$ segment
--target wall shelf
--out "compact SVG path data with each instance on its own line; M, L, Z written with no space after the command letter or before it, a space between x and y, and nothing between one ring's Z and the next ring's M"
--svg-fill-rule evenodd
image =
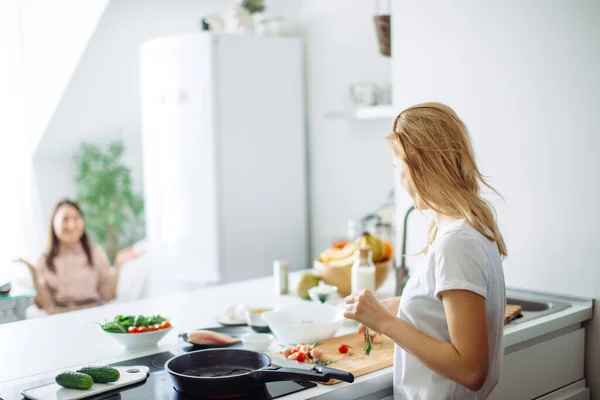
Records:
M397 114L396 109L391 105L377 105L375 106L361 107L353 109L354 118L360 120L385 119L393 119Z
M338 111L328 112L326 115L327 118L344 118L358 120L378 120L393 119L397 114L396 108L391 105L387 104L385 105L365 106L353 108L347 111Z

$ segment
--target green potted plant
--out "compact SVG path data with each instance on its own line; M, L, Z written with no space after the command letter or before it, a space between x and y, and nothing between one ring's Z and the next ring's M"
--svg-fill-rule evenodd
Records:
M114 261L117 254L120 250L134 243L144 237L143 204L143 198L138 194L134 193L131 171L122 161L124 150L124 145L122 141L114 141L109 144L105 152L96 144L82 143L78 152L75 156L75 161L77 165L76 180L76 200L81 206L86 218L86 228L96 242L105 248L111 261Z
M266 9L265 8L264 0L243 0L242 5L250 14L253 14L258 12L262 12Z

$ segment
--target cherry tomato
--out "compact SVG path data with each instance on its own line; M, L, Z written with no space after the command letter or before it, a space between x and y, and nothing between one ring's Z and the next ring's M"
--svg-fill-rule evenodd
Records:
M339 346L338 351L343 354L347 353L349 349L348 345L344 344L343 344Z
M137 333L138 333L138 327L132 326L128 328L128 333L132 334Z
M160 324L160 329L166 329L171 327L171 325L169 321L164 321L164 322Z
M302 352L298 352L296 355L296 361L301 362L305 361L306 357L306 353Z
M151 325L147 328L151 331L155 331L160 329L160 325L158 324L154 324L156 325Z
M140 326L139 328L138 326L138 330L137 333L143 333L148 331L148 328L144 326Z

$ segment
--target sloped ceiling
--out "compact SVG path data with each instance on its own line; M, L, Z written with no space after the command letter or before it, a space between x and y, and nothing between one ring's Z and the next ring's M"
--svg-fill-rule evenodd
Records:
M22 0L19 5L22 40L22 48L27 86L26 91L28 102L28 121L35 144L39 143L77 65L110 0Z

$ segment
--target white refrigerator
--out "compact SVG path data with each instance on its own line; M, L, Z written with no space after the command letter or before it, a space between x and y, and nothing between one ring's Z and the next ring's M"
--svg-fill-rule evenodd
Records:
M190 35L161 38L144 43L140 50L141 70L143 177L148 256L152 259L154 281L163 286L170 278L197 284L238 281L271 274L273 259L287 259L293 269L310 267L307 176L307 147L305 119L302 45L298 38L288 38L201 33Z

